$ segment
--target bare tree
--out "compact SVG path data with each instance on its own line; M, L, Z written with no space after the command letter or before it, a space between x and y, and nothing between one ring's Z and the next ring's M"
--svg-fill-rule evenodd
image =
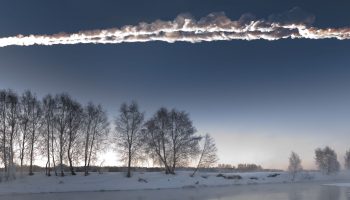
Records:
M30 130L31 132L29 140L29 157L30 161L29 170L29 175L34 175L33 170L33 165L35 150L35 146L37 142L40 135L39 134L39 129L41 128L42 122L42 111L41 104L39 100L37 100L36 96L33 95L31 100L30 101L30 106L31 104L30 110L31 110L30 114L31 114L29 119L30 125Z
M347 151L346 152L344 157L345 163L345 169L350 170L350 150L349 150Z
M84 134L85 132L84 139L84 173L86 177L89 173L90 164L94 156L100 151L104 149L108 137L109 129L109 125L107 115L103 109L101 105L94 105L93 103L89 103L84 110Z
M193 177L200 167L201 168L206 168L211 166L217 162L218 161L217 150L215 142L213 138L208 134L207 133L204 137L204 143L200 155L196 169L194 171L191 176Z
M297 173L299 173L302 169L301 160L299 156L299 155L294 152L291 152L291 154L289 158L289 163L288 170L291 176L291 180L294 181L297 175Z
M174 175L177 164L180 163L186 166L188 159L197 155L199 151L199 143L200 137L195 135L195 129L192 124L191 120L189 119L188 114L184 112L180 112L174 109L170 112L165 108L160 108L156 113L145 125L145 135L146 151L149 153L150 157L156 158L165 168L165 172L166 174L170 173Z
M60 172L60 176L64 176L64 168L63 163L66 150L67 144L68 137L67 139L68 123L69 107L70 97L66 94L59 94L61 95L56 95L56 96L55 100L57 104L55 116L55 128L57 132L58 148L57 153L58 151L59 160Z
M0 128L1 134L1 152L0 150L2 162L4 166L4 168L3 166L4 171L3 175L6 180L7 178L8 162L7 157L8 153L7 152L7 136L6 132L7 132L6 113L6 107L7 91L5 90L0 90L0 116L1 130Z
M3 175L5 179L5 180L9 180L10 176L10 174L12 171L11 167L13 163L13 141L12 143L14 136L14 128L12 125L12 119L11 113L13 109L10 108L13 106L13 101L14 99L11 90L4 90L0 91L0 108L1 114L0 118L1 124L1 150L2 160L4 167L4 171Z
M1 135L1 150L0 152L3 164L4 164L4 178L7 180L15 178L15 165L14 160L15 156L14 155L15 143L18 131L19 121L19 114L20 110L19 105L18 95L11 90L0 90L0 117L1 129L0 127Z
M127 173L127 177L131 177L131 169L132 161L137 161L138 157L139 158L137 153L139 152L142 145L142 134L141 130L143 123L144 115L141 111L140 113L137 103L133 102L129 105L125 103L121 105L119 117L115 120L116 130L116 134L115 134L117 142L117 147L122 157L121 159L124 161L127 161L127 165L128 169Z
M5 180L8 180L8 158L9 154L8 152L7 135L8 124L7 123L7 100L8 92L5 90L0 90L0 116L1 130L0 128L1 134L1 144L0 142L1 150L1 159L4 166L3 169L4 169L3 174Z
M316 163L319 169L323 172L328 175L333 173L337 173L339 171L340 167L340 165L337 159L337 155L334 150L327 146L326 147L322 149L320 148L316 149L315 152L315 157Z
M192 122L189 118L189 116L186 112L173 109L169 114L170 130L170 144L172 148L172 152L171 156L172 164L171 172L174 173L177 166L179 164L183 166L187 165L188 160L198 155L199 151L199 141L201 138L195 135L196 131L195 127L193 126Z
M170 126L168 112L167 108L160 108L156 113L151 119L146 122L144 133L145 131L146 152L150 154L150 157L155 158L158 163L164 165L166 175L167 174L171 173L171 169L168 163L169 157L170 148L169 141L169 134Z
M9 148L8 155L9 164L8 171L8 177L12 178L13 180L15 177L15 167L14 158L15 158L14 154L14 150L15 140L17 136L19 123L19 110L20 110L19 106L19 102L18 95L11 90L8 90L7 93L7 102L6 100L7 108L6 120L9 128L7 135L8 133L8 144Z
M28 147L28 142L30 133L29 126L32 109L31 108L31 102L33 98L33 94L29 91L25 91L22 95L20 99L20 134L18 138L19 150L20 168L22 176L23 174L23 169L25 154L26 150Z
M52 148L54 147L52 143L54 140L53 136L54 126L54 117L55 113L56 105L55 99L50 95L46 95L43 99L42 103L43 113L43 130L44 128L43 135L43 146L44 154L46 154L47 158L46 164L45 167L45 172L47 176L51 176L51 157L52 157L54 169L56 168L55 165L54 153ZM57 176L56 169L55 171L55 172Z
M68 128L68 140L67 155L69 163L70 170L72 175L76 175L76 174L73 167L73 157L79 149L78 147L77 149L79 138L79 130L81 127L82 122L83 118L82 114L83 114L82 106L77 102L72 100L71 99L68 103L68 119L67 117L68 123L67 122Z

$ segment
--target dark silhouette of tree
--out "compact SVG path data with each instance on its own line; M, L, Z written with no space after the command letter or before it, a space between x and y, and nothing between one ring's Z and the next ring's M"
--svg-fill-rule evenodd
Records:
M30 113L29 122L30 126L29 145L29 157L30 161L29 168L29 175L33 175L33 166L35 146L38 141L39 136L39 129L41 128L42 122L42 110L40 101L37 100L36 96L32 95L32 98L28 101L30 101Z
M170 112L165 108L160 108L151 119L146 122L144 131L145 135L146 152L150 155L151 158L155 158L160 164L164 165L166 174L175 174L176 164L179 163L185 165L189 159L195 157L198 153L200 137L195 135L196 131L192 124L192 122L189 118L187 113L178 111L174 109Z
M109 125L107 115L103 109L101 105L97 105L90 103L84 108L84 123L83 128L84 134L83 138L84 154L84 174L86 177L89 173L89 170L91 162L98 152L104 149L107 143L109 130Z
M320 148L316 149L315 152L315 157L316 163L319 169L324 173L328 175L333 173L337 173L340 169L340 165L337 159L337 155L334 150L327 146L326 147L322 149Z
M54 126L54 118L56 106L56 102L54 98L50 95L46 95L43 99L42 101L43 113L43 130L44 128L43 135L43 146L43 150L47 157L47 161L45 167L45 171L47 176L51 176L51 158L52 156L52 161L53 167L55 171L55 175L57 175L54 156L54 146L53 144L54 140L53 136Z
M206 168L211 166L214 164L218 161L217 150L215 142L213 138L208 134L207 133L204 137L204 142L197 165L194 171L191 176L194 176L196 172L197 172L199 168Z
M132 162L136 162L140 158L138 153L141 151L142 141L142 134L141 130L143 123L144 117L144 113L140 112L138 106L136 102L133 102L129 105L125 103L121 105L119 112L120 112L118 117L115 122L116 128L115 136L117 143L117 147L121 156L121 160L126 161L128 170L127 171L127 177L131 177L131 168Z

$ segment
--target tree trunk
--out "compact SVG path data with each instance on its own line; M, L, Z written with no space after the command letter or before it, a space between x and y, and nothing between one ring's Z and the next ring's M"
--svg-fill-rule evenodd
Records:
M20 167L21 175L23 175L23 164L24 156L25 144L27 127L27 123L25 123L23 133L21 148L20 157Z
M89 170L91 160L93 149L94 142L95 138L95 134L97 133L94 133L91 141L89 155L88 159L87 170Z
M46 170L46 174L47 176L51 176L51 171L50 156L50 126L48 123L47 130L48 128L47 132L48 130L47 135L47 157Z
M52 129L51 131L51 147L52 155L53 165L55 173L55 177L56 176L58 175L56 167L54 152L54 134Z
M30 162L29 175L34 175L33 170L33 155L34 149L35 133L35 129L33 129L31 141L31 145L30 156Z
M62 174L59 174L63 177L64 176L63 163L63 132L61 132L60 135L60 156L59 154L60 158L60 173Z
M171 173L171 171L167 163L166 154L165 143L163 138L162 144L163 154L165 169L166 169L165 173L167 174Z
M76 174L73 167L71 155L70 151L68 151L68 158L70 166L70 170L72 175L76 175Z
M70 134L68 147L67 154L68 152L68 157L70 170L72 175L76 175L76 172L75 174L72 162L71 154L72 140L71 134Z
M201 153L201 155L196 168L191 176L192 178L198 170L202 161L205 149L205 147L203 147L203 149Z
M15 128L13 123L11 126L10 142L9 159L9 178L11 175L11 178L15 178L15 172L13 171L14 165L14 157L13 142L15 129L14 131Z
M89 131L86 135L85 148L84 163L84 175L87 176L88 174L88 166L87 168L88 161L89 145L89 138L90 136ZM89 125L88 127L88 132L89 130Z
M129 145L128 160L128 166L127 173L127 177L131 177L131 145Z
M173 147L174 145L173 152L173 160L172 173L175 174L176 162L176 154L177 150L176 152L175 142L173 142Z
M7 173L7 163L6 148L6 126L5 121L5 117L4 115L3 130L3 158L4 168L4 172Z

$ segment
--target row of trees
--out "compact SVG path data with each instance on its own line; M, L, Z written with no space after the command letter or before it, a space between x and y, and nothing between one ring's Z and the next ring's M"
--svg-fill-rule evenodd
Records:
M101 106L90 103L85 106L83 106L66 94L59 94L55 96L49 95L40 100L30 91L26 91L20 96L11 90L0 90L0 140L0 153L4 171L3 176L6 179L12 179L15 175L16 166L19 166L22 174L25 161L29 162L29 175L33 175L33 164L39 153L41 158L46 156L46 174L50 177L52 169L56 175L64 176L63 164L68 163L71 173L75 174L73 166L79 163L83 163L85 167L85 173L88 173L88 169L92 160L96 158L98 152L102 150L103 145L107 139L109 131L109 125L106 113Z
M325 174L328 175L335 173L337 173L340 169L340 164L337 158L337 156L336 152L332 149L327 146L323 148L317 148L315 151L315 161L318 168L321 171ZM301 164L301 160L299 156L299 155L294 152L292 152L289 158L289 164L288 171L290 172L293 182L295 178L298 172L299 172L303 169ZM345 161L345 169L350 170L350 150L346 151L344 159Z
M0 90L0 161L3 165L3 176L6 180L15 178L16 167L18 165L22 174L25 163L29 165L29 175L33 175L33 164L36 159L45 157L46 161L45 169L48 176L52 174L65 176L65 166L68 166L70 173L75 176L74 166L84 166L85 175L89 174L90 165L98 156L104 150L111 146L116 146L119 152L120 159L126 163L128 167L127 177L131 177L131 168L140 162L151 159L157 166L163 166L166 174L174 174L177 166L186 166L198 159L197 168L208 167L217 162L216 147L213 138L209 135L201 136L196 134L196 130L186 112L173 109L160 108L149 120L145 120L144 113L140 111L138 106L134 101L130 104L122 104L119 114L114 123L116 131L111 131L107 115L102 106L91 103L83 105L71 98L68 94L46 95L41 101L29 90L20 95L10 90Z

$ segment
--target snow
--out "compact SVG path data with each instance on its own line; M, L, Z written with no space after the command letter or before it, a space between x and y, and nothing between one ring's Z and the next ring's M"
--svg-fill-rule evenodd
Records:
M0 195L38 193L74 192L95 191L116 191L139 190L182 188L199 188L211 186L221 186L238 185L255 184L278 183L286 183L290 182L290 177L288 173L284 172L265 172L243 173L222 173L226 178L216 176L220 173L199 173L194 177L190 177L191 172L179 172L175 175L166 175L161 172L135 172L131 178L126 178L125 173L115 172L107 172L103 174L93 173L86 177L81 174L74 176L57 177L55 176L47 177L43 174L36 174L33 176L25 176L12 181L0 183ZM296 182L330 181L345 180L350 180L348 173L341 173L335 176L329 176L323 175L317 172L303 172L297 176ZM243 179L231 179L238 175ZM267 177L273 174L280 174L274 177Z
M350 183L331 183L327 184L323 184L327 186L331 186L346 187L350 187Z

